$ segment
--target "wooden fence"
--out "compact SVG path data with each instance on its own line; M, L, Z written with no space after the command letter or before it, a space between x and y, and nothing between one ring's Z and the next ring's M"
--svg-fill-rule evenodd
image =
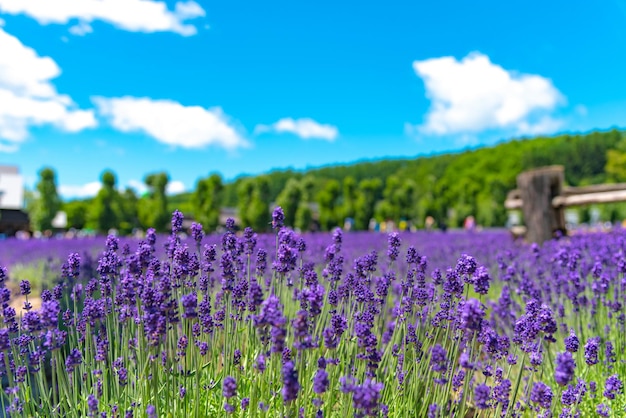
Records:
M510 210L521 209L526 227L526 240L541 243L553 237L557 231L565 232L564 208L568 207L593 204L619 202L626 201L626 183L606 184L578 187L564 187L564 166L550 166L524 172L517 176L517 188L509 193L504 204L506 209Z

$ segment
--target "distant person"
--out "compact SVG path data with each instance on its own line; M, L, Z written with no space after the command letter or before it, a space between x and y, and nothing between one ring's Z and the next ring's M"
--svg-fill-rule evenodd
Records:
M435 222L434 218L431 216L427 216L425 220L425 229L429 231L433 229Z
M467 217L466 218L464 222L464 229L471 232L475 230L476 227L475 218L471 215Z
M442 220L438 223L440 231L445 233L446 232L448 227L445 221L446 220Z

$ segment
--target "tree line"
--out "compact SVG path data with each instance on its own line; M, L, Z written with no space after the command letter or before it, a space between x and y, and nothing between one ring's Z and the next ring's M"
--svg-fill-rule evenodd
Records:
M623 131L612 130L605 132L514 140L492 146L455 153L414 158L380 160L302 170L278 170L257 176L242 176L228 183L219 174L213 173L199 179L192 191L173 196L165 194L170 177L164 172L149 174L144 179L148 192L140 197L132 188L119 191L115 174L108 169L101 176L102 187L94 198L64 202L57 196L54 169L41 169L36 187L36 196L28 206L35 231L49 229L55 213L61 209L67 213L68 227L106 232L113 227L124 235L136 228L154 227L162 232L168 229L170 213L176 208L202 224L208 232L219 227L221 210L226 207L236 208L241 227L250 226L259 232L269 229L271 205L280 205L284 208L286 225L303 230L315 229L328 230L351 218L355 230L367 229L371 220L401 222L423 227L427 216L449 226L461 226L467 216L474 216L479 224L486 226L503 226L508 216L503 204L509 190L516 188L516 177L521 171L546 165L561 164L565 166L566 184L574 186L626 180L626 136ZM611 217L626 215L622 204L605 206Z

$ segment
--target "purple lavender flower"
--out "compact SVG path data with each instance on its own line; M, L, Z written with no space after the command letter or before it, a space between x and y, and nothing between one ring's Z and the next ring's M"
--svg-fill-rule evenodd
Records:
M78 277L80 268L80 257L78 253L71 253L68 257L67 262L63 264L62 269L62 276L70 279L74 279Z
M22 280L19 285L21 295L27 295L31 293L31 286L29 281L27 280Z
M93 394L89 394L87 402L89 411L89 416L95 416L98 412L99 405L98 400Z
M622 393L623 385L622 381L619 378L617 374L615 374L609 377L608 377L605 383L605 390L603 393L604 396L609 399L615 399L616 394Z
M484 315L484 311L481 304L478 300L474 299L468 299L463 305L460 312L461 320L462 327L467 330L472 331L481 331L482 323Z
M434 404L429 405L427 418L437 418L438 416L439 408L437 404L436 403Z
M292 248L284 243L280 243L276 255L276 260L273 264L273 268L279 273L286 273L295 269L297 261L297 253L296 249Z
M571 385L568 385L568 388L562 393L561 400L562 404L568 406L572 405L577 402L577 398L578 394L575 387Z
M246 410L248 407L250 402L250 398L246 397L241 400L241 408L242 410Z
M531 392L530 398L532 402L539 404L543 409L549 409L553 398L553 393L549 386L542 382L536 382L533 386Z
M0 329L0 351L4 352L10 349L10 337L9 330L5 328L1 328L3 329Z
M223 386L222 391L224 397L228 399L232 397L236 396L237 390L237 384L235 379L231 376L227 376L224 380L223 382Z
M66 364L66 370L69 374L73 372L75 367L79 366L82 362L82 355L79 349L75 348L71 350L66 359L65 366Z
M267 268L267 252L263 249L261 248L257 250L256 265L255 271L256 275L260 277L264 275Z
M387 254L389 258L392 262L396 260L399 255L399 248L401 244L401 241L397 232L393 232L388 235L388 247Z
M605 350L605 356L608 363L615 363L616 361L616 356L613 345L611 341L607 341L606 343Z
M452 386L454 390L458 390L464 383L464 381L466 374L464 370L460 370L453 376L452 381Z
M611 412L611 410L607 405L603 404L599 404L596 409L596 413L600 416L608 418L610 416Z
M244 250L244 254L249 256L253 254L255 248L257 243L257 238L252 228L246 227L244 230L244 240L243 244Z
M430 364L433 371L438 372L445 372L447 369L447 362L448 362L446 350L439 344L436 344L431 351L431 357Z
M128 374L127 370L125 367L121 367L117 370L118 378L118 379L120 386L124 386L127 384Z
M266 365L266 359L264 355L263 354L259 354L256 360L255 364L255 368L261 373L263 373L265 371Z
M568 384L571 380L574 374L575 369L576 365L571 353L567 350L566 352L557 354L556 360L555 379L559 385L564 386Z
M278 326L273 326L270 332L270 340L272 344L271 349L271 353L283 353L285 341L287 334L287 332L285 328L281 326L277 327Z
M146 409L146 412L148 416L148 418L158 418L157 415L156 407L153 405L148 405Z
M314 377L313 385L313 389L315 393L320 394L324 393L328 389L329 383L328 374L324 368L319 368Z
M361 411L368 416L374 416L379 406L380 393L384 387L383 383L379 383L368 378L361 385L357 385L353 390L353 404L354 408Z
M491 390L489 386L485 384L480 384L475 387L474 394L474 399L477 409L486 409L490 407L491 394Z
M171 223L172 231L173 234L177 234L182 231L182 228L184 216L180 211L176 210L175 210L172 215Z
M466 275L473 275L477 268L477 263L475 259L471 256L466 254L462 254L460 258L458 259L457 264L455 268L457 274Z
M584 347L585 351L585 360L588 365L594 365L598 363L598 352L600 340L599 336L588 339L588 340Z
M490 278L488 269L483 266L479 266L475 271L473 280L474 288L475 292L482 295L486 295L489 289L491 278Z
M579 340L575 333L573 329L571 329L568 337L566 337L564 341L566 350L573 353L577 352L579 348Z
M494 400L503 405L503 410L507 410L509 403L509 398L511 390L511 381L507 379L503 379L501 383L493 388L493 396Z
M204 234L203 229L201 224L194 222L193 222L191 226L192 237L196 243L197 246L200 246L201 243L203 238L204 238Z
M189 319L194 318L198 315L196 311L197 305L197 294L198 293L194 292L189 294L184 295L181 297L181 301L184 311L182 316Z
M297 399L299 390L300 390L300 385L298 381L298 373L293 362L288 360L282 367L282 377L283 383L282 394L284 402L289 402Z
M272 228L275 229L279 229L283 227L284 225L285 216L282 207L278 206L273 210L272 219Z

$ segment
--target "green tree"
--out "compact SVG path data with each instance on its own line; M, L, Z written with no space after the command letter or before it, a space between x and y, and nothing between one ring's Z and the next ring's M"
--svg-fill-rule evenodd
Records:
M127 187L121 195L121 202L120 207L121 211L120 215L119 228L120 233L125 234L131 233L134 229L139 227L138 207L139 203L139 199L135 191L131 188Z
M289 179L286 184L285 187L278 196L276 202L277 205L282 207L285 215L285 226L295 227L296 212L299 204L302 198L302 189L298 180L294 179Z
M242 227L251 226L251 221L248 215L248 211L250 207L252 200L255 187L255 180L251 178L247 178L239 183L237 190L237 199L238 213Z
M167 206L167 200L166 189L169 182L169 175L165 172L160 172L147 175L144 180L149 190L148 194L140 201L139 208L139 220L144 228L154 227L158 232L164 232L169 231L171 215L168 211Z
M223 182L220 174L213 174L206 178L198 180L195 190L192 197L192 201L194 210L194 215L197 221L203 225L205 231L210 232L215 230L219 224L219 219L221 204L221 197L223 189Z
M401 182L397 176L393 175L386 178L385 187L383 191L383 200L379 201L376 207L375 214L379 221L389 220L393 220L394 222L398 222L401 216L400 212L402 211L401 204L403 203L404 197L400 194L404 191L400 190Z
M346 176L343 181L343 188L341 210L341 217L344 218L338 221L343 222L347 217L354 218L355 216L355 204L357 196L357 187L356 180L351 176Z
M373 219L374 213L375 205L379 198L382 187L382 183L379 178L362 180L359 184L357 197L354 204L355 216L355 227L359 230L364 230L368 229L370 219Z
M269 207L270 185L267 176L261 176L256 179L253 186L252 196L249 207L247 210L247 217L249 221L249 225L257 232L266 232L269 228L271 217Z
M340 217L338 211L338 202L340 195L340 183L334 179L330 179L325 184L322 189L317 195L317 201L319 208L319 219L322 230L329 230L340 223Z
M84 200L76 200L72 201L63 203L63 211L65 211L67 218L68 227L77 229L81 229L85 228L87 221L87 216L89 208L89 202Z
M400 188L394 194L394 200L399 207L398 220L404 220L411 221L415 219L416 213L417 187L416 183L411 179L405 179Z
M101 187L89 208L88 215L88 219L87 223L89 227L101 233L106 233L112 229L118 229L121 212L119 195L115 187L117 182L115 174L111 170L107 170L102 173L101 178L102 187Z
M55 172L52 168L46 167L39 171L39 179L36 185L37 197L33 203L30 215L33 228L38 231L44 231L52 229L52 221L57 213L60 209L62 203L57 191L56 178Z
M295 215L294 223L294 227L302 231L306 231L311 229L313 218L313 212L311 207L313 202L313 198L315 187L315 179L310 175L304 177L300 183L301 193L301 198L298 204Z
M622 182L626 181L626 137L619 141L614 149L609 149L606 153L606 160L605 171L609 180L617 182Z

